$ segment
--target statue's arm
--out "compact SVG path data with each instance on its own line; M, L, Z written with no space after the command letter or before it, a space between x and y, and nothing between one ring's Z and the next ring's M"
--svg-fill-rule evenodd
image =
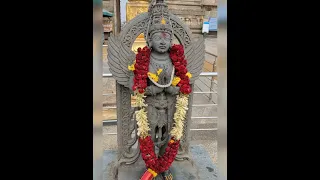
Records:
M165 91L170 94L172 95L176 95L179 94L180 90L180 87L176 86L170 86L166 88Z
M151 85L147 87L146 90L145 95L152 95L152 96L157 94L163 91L165 89L154 85Z

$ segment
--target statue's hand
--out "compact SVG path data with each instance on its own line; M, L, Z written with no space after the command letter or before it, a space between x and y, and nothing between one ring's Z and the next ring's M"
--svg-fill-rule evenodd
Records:
M171 95L175 95L179 94L180 88L181 87L174 86L170 86L168 87L167 87L165 91L168 93L173 94Z
M165 89L154 85L150 85L152 86L148 86L146 89L146 95L155 95L163 91Z

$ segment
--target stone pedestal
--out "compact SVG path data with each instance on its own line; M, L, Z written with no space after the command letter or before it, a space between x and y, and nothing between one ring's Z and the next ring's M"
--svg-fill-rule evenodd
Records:
M215 165L213 164L209 155L205 150L203 146L190 146L190 152L194 162L186 161L174 161L170 169L173 175L173 180L217 180L217 170ZM146 170L144 162L141 158L133 165L128 166L124 165L118 168L118 173L116 178L114 178L115 169L116 151L105 151L103 159L104 161L104 175L103 180L139 180L142 175Z

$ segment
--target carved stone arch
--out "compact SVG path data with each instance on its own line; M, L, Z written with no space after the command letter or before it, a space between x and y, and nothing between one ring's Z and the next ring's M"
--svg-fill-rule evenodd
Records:
M146 37L149 20L149 13L142 13L134 18L127 24L124 27L121 33L120 34L120 42L127 47L131 49L132 46L137 37L142 33L144 33L145 39L147 41ZM180 44L181 44L185 47L183 48L188 48L192 43L192 34L190 28L185 25L176 15L169 13L171 14L169 14L174 34L178 40Z
M132 46L137 37L142 33L146 34L149 18L148 13L142 13L134 18L127 24L124 27L120 34L120 42L124 44L127 47L131 49Z
M180 19L180 18L175 15L170 13L171 14L169 14L172 25L173 30L175 35L180 43L181 44L185 47L183 48L188 48L191 44L192 46L192 34L190 28L185 25Z

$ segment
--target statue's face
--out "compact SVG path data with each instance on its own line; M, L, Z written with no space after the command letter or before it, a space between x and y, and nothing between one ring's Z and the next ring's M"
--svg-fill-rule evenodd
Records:
M153 33L152 40L152 48L156 51L160 53L163 53L168 52L169 48L170 48L171 40L171 35L167 33L163 32L158 32L154 34Z

